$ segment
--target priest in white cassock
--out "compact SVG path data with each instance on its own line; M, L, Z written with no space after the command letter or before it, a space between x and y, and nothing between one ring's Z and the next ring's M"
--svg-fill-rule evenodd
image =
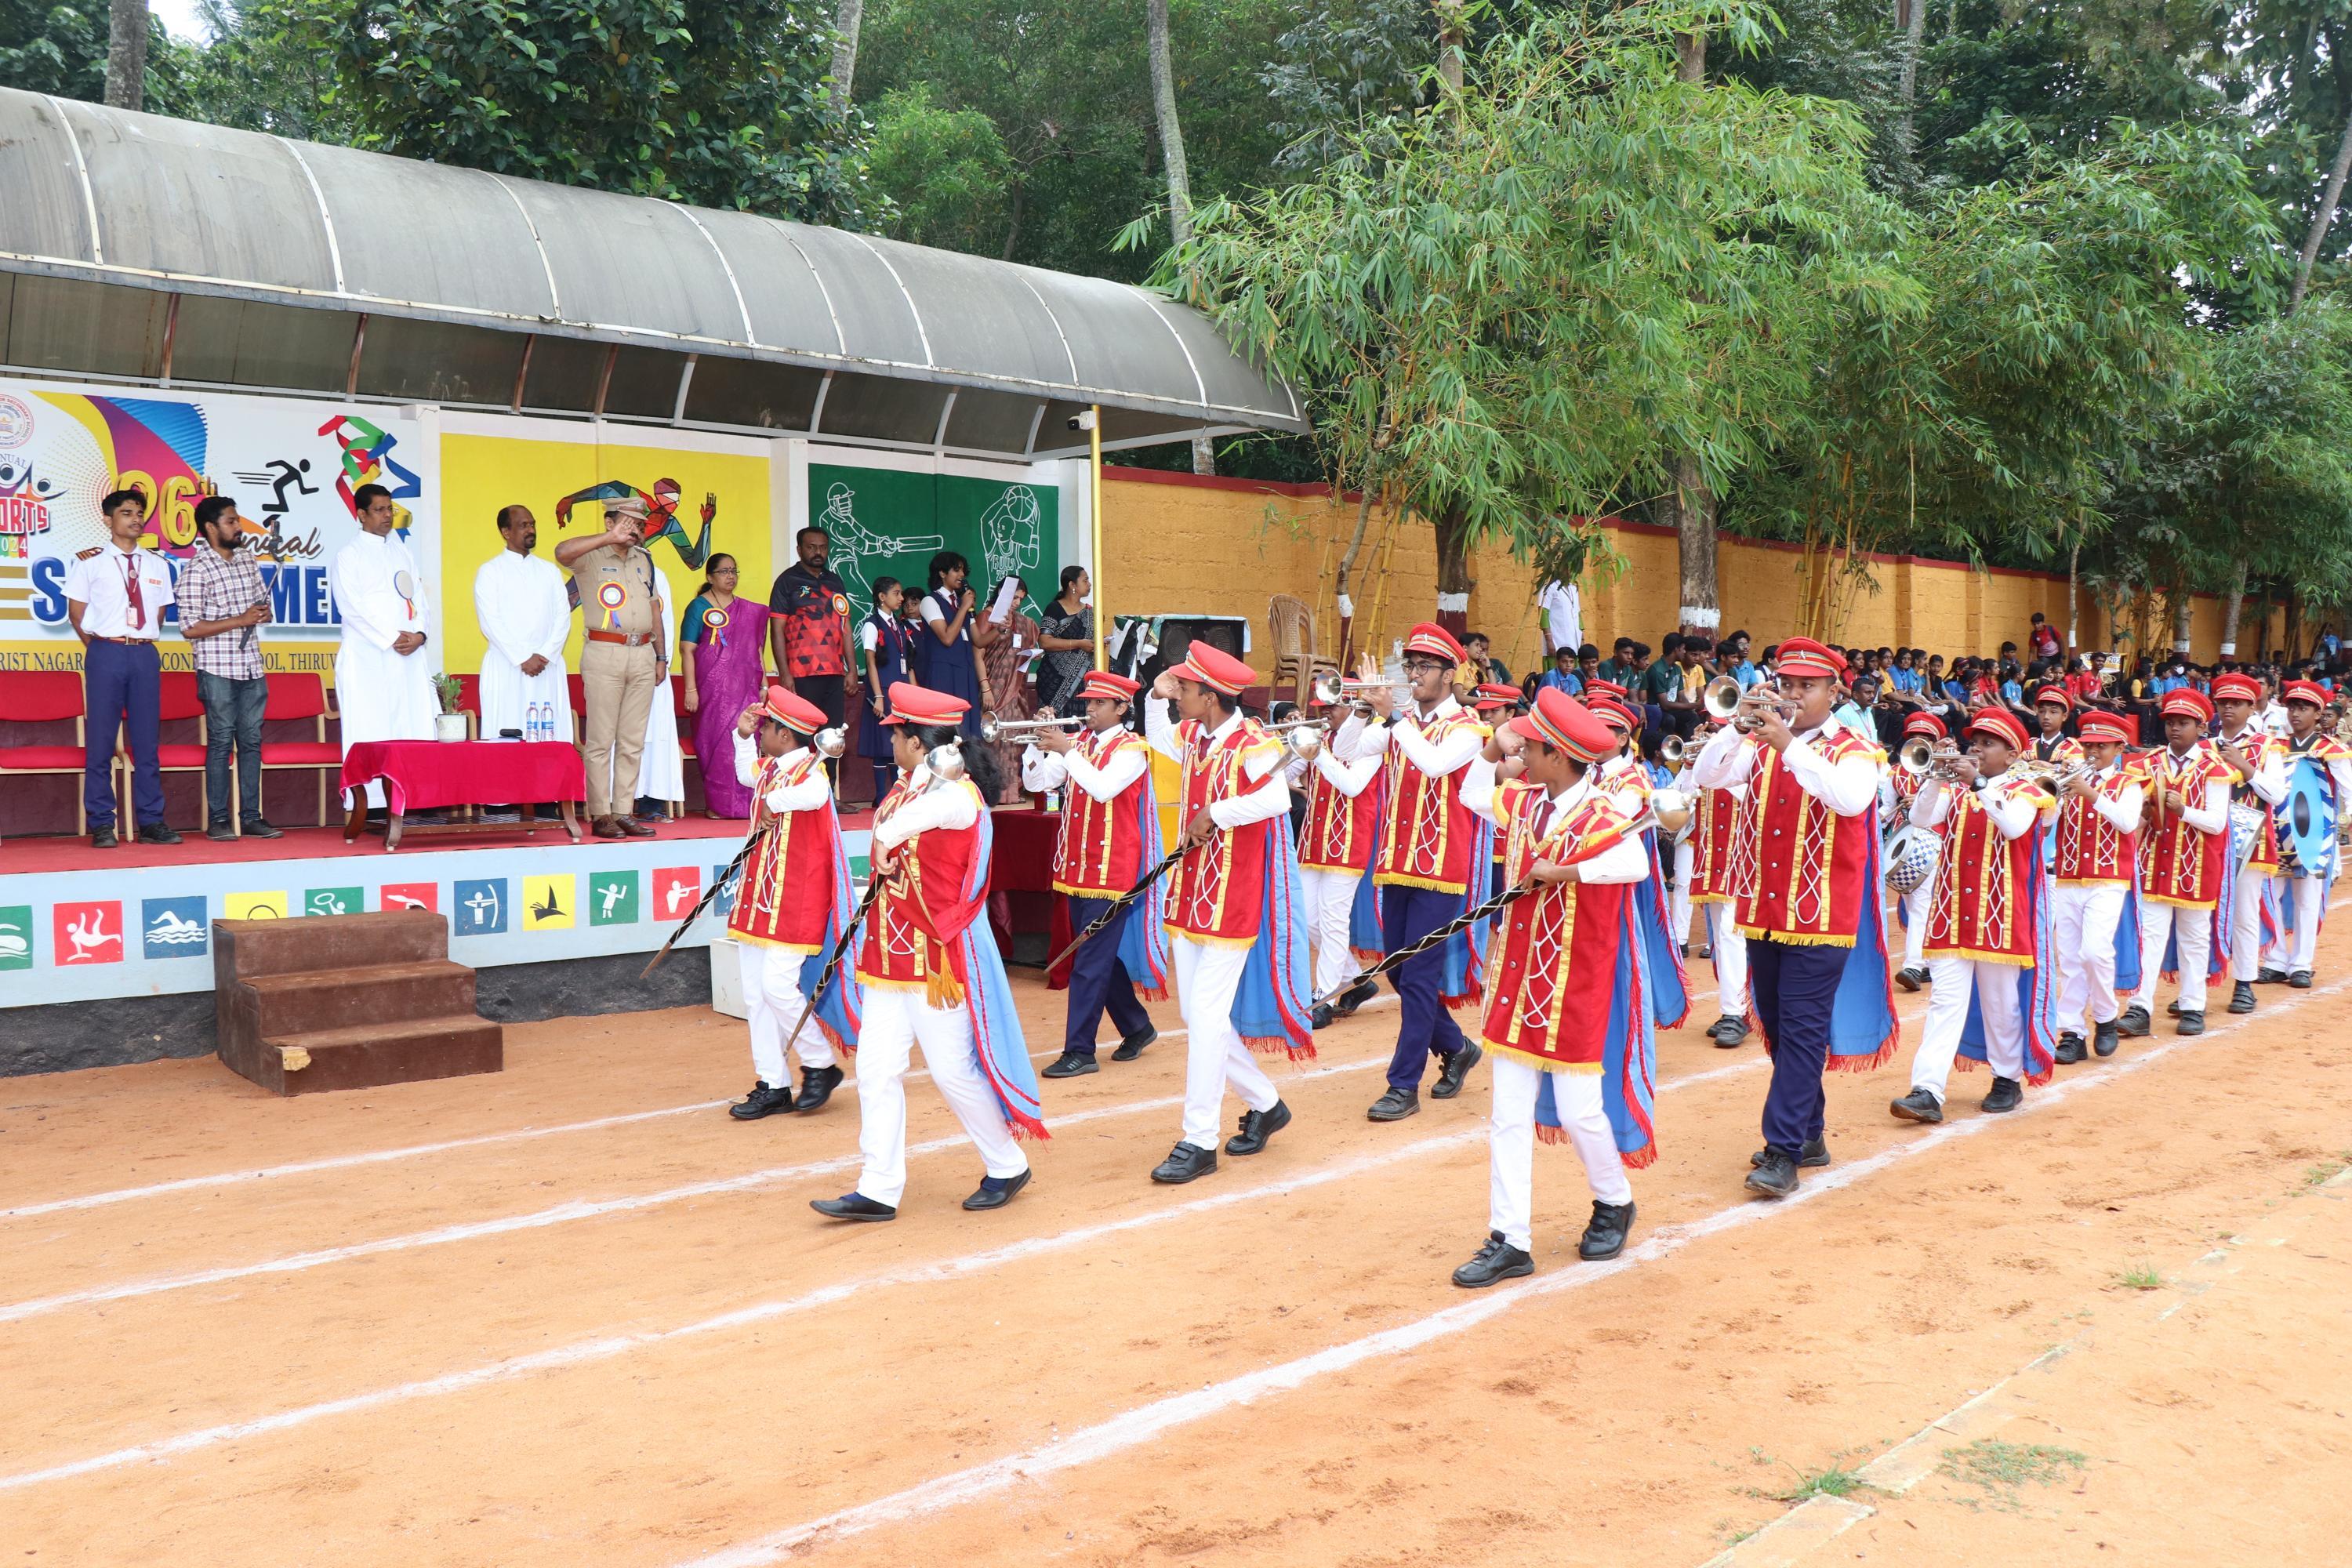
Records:
M666 819L667 805L684 800L683 761L677 707L676 650L677 626L666 616L656 625L662 648L662 669L670 673L657 685L648 714L647 726L634 796L635 804L646 808L639 820ZM664 601L670 602L667 584L663 584ZM616 802L623 797L615 791Z
M369 483L352 492L362 535L342 547L330 565L329 583L342 630L334 668L341 743L346 752L356 742L392 740L432 740L437 706L431 678L437 652L426 653L429 607L424 576L405 542L393 536L396 511L388 489ZM370 807L383 806L381 783L367 785Z
M478 570L474 585L474 606L487 645L479 676L480 735L496 740L504 729L515 729L530 740L530 717L534 705L554 727L544 738L569 742L574 737L563 652L572 619L565 576L552 562L535 556L536 520L527 506L511 505L500 510L497 522L505 548Z

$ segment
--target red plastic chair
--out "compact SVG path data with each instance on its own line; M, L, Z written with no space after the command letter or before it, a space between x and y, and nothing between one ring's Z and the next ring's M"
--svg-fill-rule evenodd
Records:
M163 671L159 678L159 721L165 722L195 720L200 725L198 743L158 743L159 772L205 773L207 755L205 716L194 671ZM128 809L135 761L126 748L119 747L114 762L118 772L118 821L134 820ZM207 822L211 821L208 792L199 790Z
M315 740L309 742L264 742L260 749L265 785L268 772L310 769L318 773L318 823L327 826L331 775L339 782L341 762L341 746L325 742L323 719L331 712L323 677L314 672L268 673L265 721L313 719ZM236 815L241 825L241 805Z
M17 723L60 723L71 721L76 731L72 746L54 744L0 747L0 777L82 774L86 765L85 691L80 675L72 671L30 671L13 673L0 679L0 721ZM87 833L86 801L76 790L77 835Z

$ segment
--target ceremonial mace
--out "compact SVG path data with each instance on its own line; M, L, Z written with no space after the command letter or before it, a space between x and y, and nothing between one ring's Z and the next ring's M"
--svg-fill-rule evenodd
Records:
M1111 900L1105 910L1059 953L1050 960L1046 967L1049 973L1101 929L1120 910L1144 893L1180 861L1192 846L1180 843L1177 848L1170 852L1131 889Z

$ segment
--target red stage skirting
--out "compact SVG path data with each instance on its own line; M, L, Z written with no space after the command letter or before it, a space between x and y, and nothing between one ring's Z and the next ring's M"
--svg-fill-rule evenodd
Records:
M381 779L390 808L409 814L454 806L569 802L582 799L585 788L583 753L570 742L390 741L353 742L343 757L340 785L346 794Z

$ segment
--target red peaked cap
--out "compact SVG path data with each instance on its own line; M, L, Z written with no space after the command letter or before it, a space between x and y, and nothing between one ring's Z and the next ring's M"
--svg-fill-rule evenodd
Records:
M1467 661L1466 652L1454 636L1436 624L1424 622L1412 626L1405 637L1404 651L1407 656L1417 654L1443 660L1457 667Z
M2232 700L2257 702L2262 700L2262 685L2254 677L2240 672L2230 672L2214 677L2210 685L2210 697L2215 701Z
M887 694L890 715L879 722L887 725L957 727L971 705L964 699L903 681L892 684Z
M1946 725L1937 715L1927 712L1916 712L1906 721L1903 732L1906 735L1925 736L1933 739L1944 739L1948 733Z
M2109 742L2130 744L2136 740L2137 725L2124 716L2093 709L2084 712L2078 723L2079 739L2086 742Z
M2307 702L2324 709L2330 700L2328 690L2317 682L2305 679L2298 679L2286 683L2283 694L2283 700Z
M2195 718L2203 722L2210 722L2213 717L2213 705L2207 696L2192 688L2180 688L2166 694L2159 706L2160 717L2187 716Z
M2021 722L2015 715L2004 710L1988 708L1974 717L1965 729L1968 734L1982 733L2001 740L2014 749L2022 750L2028 743L2028 737Z
M2071 712L2074 706L2074 698L2063 689L2057 686L2045 686L2035 693L2032 699L2033 705L2038 706L2043 703L2053 703L2062 706Z
M771 684L765 690L762 713L782 725L804 735L814 735L830 722L826 715L814 704L783 686Z
M1827 646L1811 638L1794 637L1779 644L1775 673L1784 677L1825 677L1843 681L1848 677L1848 667L1843 658Z
M1558 689L1548 688L1538 691L1532 711L1510 721L1508 727L1527 739L1538 740L1588 765L1616 752L1618 736L1590 708Z
M1189 645L1186 659L1171 668L1178 679L1194 681L1229 697L1237 697L1256 681L1255 672L1247 665L1211 645L1197 640Z
M1605 722L1614 726L1622 733L1629 734L1641 727L1641 721L1628 706L1604 697L1589 704L1589 709Z
M1487 683L1477 686L1473 692L1473 706L1478 710L1515 707L1522 700L1523 693L1517 688L1498 683Z
M1089 673L1083 681L1078 696L1084 699L1098 699L1121 701L1131 700L1140 688L1139 681L1109 672L1097 670Z

